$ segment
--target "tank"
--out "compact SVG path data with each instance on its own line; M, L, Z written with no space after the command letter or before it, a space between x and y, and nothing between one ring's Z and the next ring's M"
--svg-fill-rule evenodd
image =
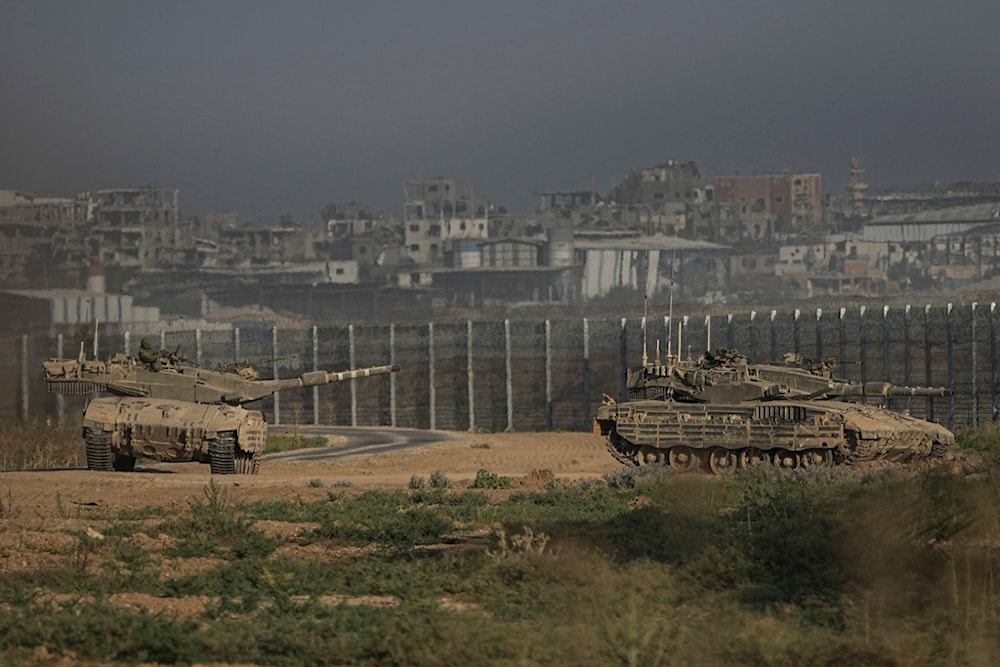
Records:
M87 360L82 352L78 359L50 359L42 363L48 392L67 395L112 394L90 400L82 417L88 469L132 471L137 456L168 462L195 461L209 463L213 474L256 474L267 439L267 425L261 411L245 409L244 405L271 396L277 391L309 387L396 372L399 366L387 365L340 372L314 371L293 378L261 380L250 363L235 364L212 370L189 365L175 354L160 354L148 364L120 352L107 360Z
M948 388L899 386L883 382L857 383L833 376L833 361L809 359L792 353L779 362L755 364L736 352L722 350L717 354L706 354L697 361L649 363L627 371L628 400L620 402L606 395L594 419L594 432L604 437L610 453L626 465L666 464L682 471L702 469L717 473L764 464L793 468L877 460L906 461L945 452L954 442L954 434L937 424L860 400L877 399L880 404L892 397L942 397L954 394Z

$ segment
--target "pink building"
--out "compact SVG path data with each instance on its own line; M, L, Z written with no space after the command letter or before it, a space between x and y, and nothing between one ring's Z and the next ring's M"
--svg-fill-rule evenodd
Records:
M713 179L715 201L740 204L742 213L766 213L775 216L780 230L787 231L818 226L822 220L821 189L821 174L792 174L787 172L777 175L743 176L722 176Z

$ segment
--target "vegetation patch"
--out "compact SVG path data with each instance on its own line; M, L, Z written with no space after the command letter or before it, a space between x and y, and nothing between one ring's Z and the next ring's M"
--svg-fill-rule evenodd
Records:
M267 442L265 450L268 453L273 453L312 448L321 448L330 446L329 440L326 436L295 434L277 434L269 433L267 437Z
M330 489L320 500L234 502L214 483L172 516L137 508L105 518L97 531L71 519L46 528L52 536L5 532L0 555L22 565L0 577L0 663L113 664L565 664L598 665L733 664L992 664L1000 628L1000 523L1000 480L990 474L961 478L929 472L824 471L786 472L764 469L722 478L639 473L577 483L551 479L542 489L494 493L499 478L483 470L481 489L433 485L393 490ZM16 497L1 504L8 516L19 511Z
M505 476L500 476L495 473L492 473L484 469L480 469L477 473L475 478L468 488L487 489L503 489L510 488L511 484L510 478Z
M85 459L83 443L79 421L69 421L61 425L54 424L48 421L35 419L27 421L7 421L0 430L0 472L6 471L68 467L77 467L83 465Z

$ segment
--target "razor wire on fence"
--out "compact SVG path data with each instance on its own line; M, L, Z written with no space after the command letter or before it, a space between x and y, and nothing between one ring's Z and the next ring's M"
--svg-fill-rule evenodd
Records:
M62 334L47 336L11 335L0 341L9 352L0 357L0 379L9 390L0 394L0 418L63 418L83 409L86 397L49 395L42 380L41 362L48 358L136 353L143 337L203 368L215 369L247 360L265 377L293 377L315 370L339 371L398 363L399 373L297 390L285 390L255 404L271 423L402 427L492 432L507 431L586 430L605 394L620 401L626 397L625 368L672 356L692 360L707 350L730 349L744 353L753 361L777 361L787 351L837 362L836 374L852 381L950 387L956 395L945 398L894 397L885 401L890 407L958 429L973 429L998 419L1000 383L997 354L998 318L996 303L967 305L751 311L709 316L661 316L636 319L498 320L342 325L279 328L269 323L243 322L222 328L184 330L116 329L109 326L80 342Z

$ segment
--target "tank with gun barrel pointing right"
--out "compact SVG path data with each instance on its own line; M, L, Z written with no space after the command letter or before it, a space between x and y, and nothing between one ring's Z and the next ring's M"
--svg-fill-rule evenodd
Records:
M707 469L715 473L764 464L792 468L883 459L901 461L944 453L954 442L954 434L938 424L878 406L853 402L859 399L904 396L940 397L954 395L948 388L899 386L884 382L857 383L832 376L832 361L810 359L790 353L779 363L751 363L741 354L724 350L715 355L707 353L696 362L675 361L669 354L667 363L645 361L641 367L627 370L628 400L620 402L606 396L595 417L594 432L605 437L609 452L624 465L667 464L681 471Z
M175 354L160 352L144 361L119 353L104 361L86 359L82 350L78 359L49 359L42 364L49 393L87 395L98 392L112 394L90 400L83 414L83 435L86 445L87 467L93 470L133 471L137 455L168 462L196 461L209 463L213 474L258 473L260 457L266 444L267 425L261 411L245 409L244 405L273 395L282 390L302 388L396 372L400 367L389 365L337 372L312 371L293 378L260 380L252 365L243 363L213 371L189 365Z

